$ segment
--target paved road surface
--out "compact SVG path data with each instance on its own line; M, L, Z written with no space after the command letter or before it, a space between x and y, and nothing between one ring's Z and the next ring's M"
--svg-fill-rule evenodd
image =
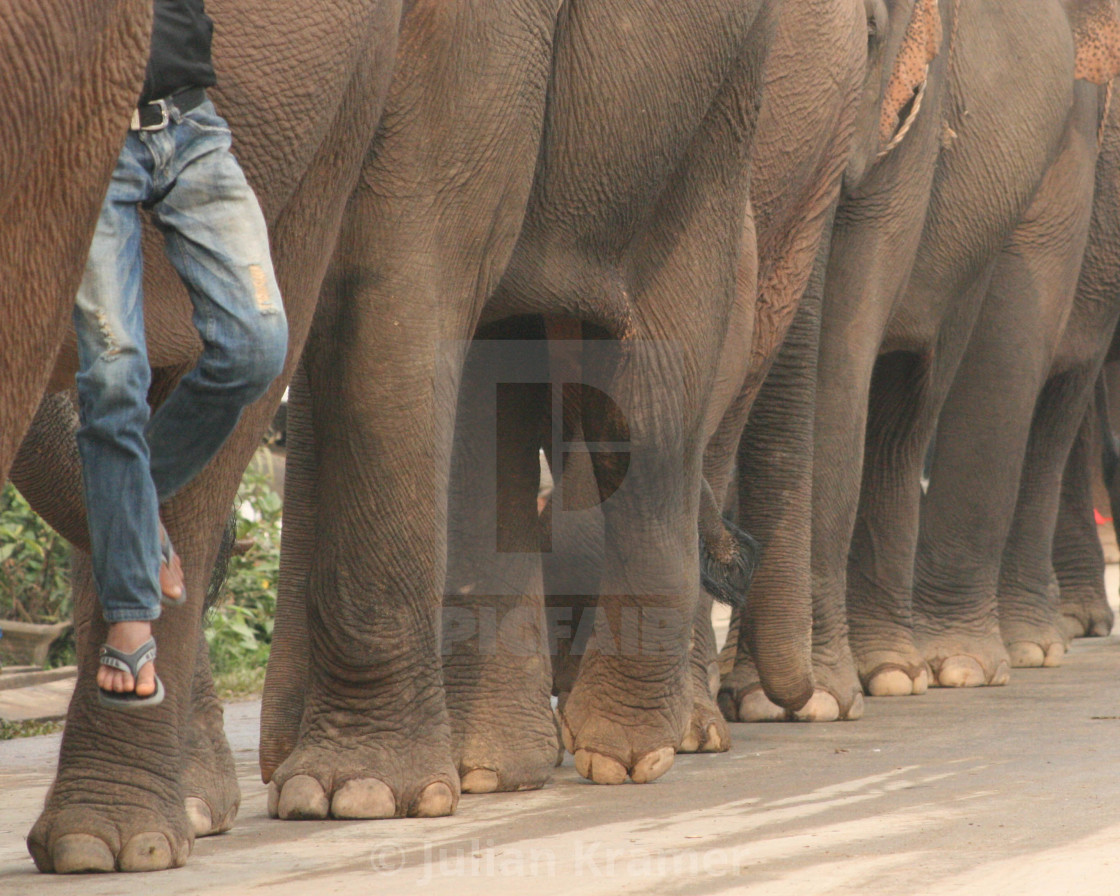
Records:
M1120 637L1077 643L1060 670L1015 670L1009 687L960 692L932 691L923 697L869 700L863 721L826 725L734 725L735 747L727 756L681 756L666 778L647 786L596 787L581 782L568 761L548 788L533 793L464 797L452 819L283 823L266 818L264 788L255 772L257 703L233 704L226 712L244 794L240 817L231 834L199 841L186 868L154 875L53 878L36 875L23 843L51 780L58 736L0 742L0 896L125 896L131 894L257 894L264 896L483 894L754 894L801 896L864 894L1112 896L1120 891Z

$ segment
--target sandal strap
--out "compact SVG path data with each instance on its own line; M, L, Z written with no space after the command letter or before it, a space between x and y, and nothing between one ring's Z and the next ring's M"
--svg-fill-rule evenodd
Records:
M170 538L165 526L160 521L159 526L159 545L163 563L170 565L175 554Z
M154 661L156 657L156 644L154 638L150 638L131 653L126 653L107 644L101 646L99 660L100 664L131 674L135 680L139 678L139 670L145 665Z

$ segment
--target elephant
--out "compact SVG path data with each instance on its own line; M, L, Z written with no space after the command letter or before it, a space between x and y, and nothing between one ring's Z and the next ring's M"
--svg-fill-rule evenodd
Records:
M456 62L411 52L420 38L406 38L378 141L350 213L290 399L285 533L278 612L262 713L262 773L270 788L270 811L283 819L447 814L461 792L540 787L556 762L558 734L551 707L538 541L538 446L550 402L541 378L549 363L542 319L577 324L583 373L587 441L628 446L592 456L608 547L598 606L616 622L630 613L649 621L650 648L627 652L595 638L563 709L559 732L582 775L599 783L652 781L669 769L691 711L687 648L699 585L697 529L702 446L746 372L722 372L719 348L727 338L748 343L753 310L736 297L753 294L755 267L745 151L752 144L764 61L778 4L712 2L682 10L644 2L563 4L552 27L552 6L532 10L537 31L510 36L488 19L479 20L469 68ZM513 620L512 637L484 645L477 629L440 649L440 599L457 618ZM416 245L440 247L439 263L410 268ZM506 399L489 417L496 384ZM520 115L488 115L515 102Z
M1105 85L1115 72L1114 21L1111 5L1093 2L1064 4L1041 1L1019 5L940 3L946 46L931 66L907 136L859 180L847 182L834 224L823 288L819 356L796 351L788 361L795 375L815 385L811 574L814 612L814 677L840 706L835 718L851 717L853 672L870 695L922 693L930 682L945 685L1001 683L1009 670L995 609L1000 556L1008 539L1032 410L1053 361L1069 311L1088 229L1102 92L1074 75ZM733 718L787 717L761 706L749 647L740 636L734 669L722 686L721 703ZM935 425L938 433L929 492L921 498L920 469ZM1027 52L1034 61L1012 88L990 76L996 70L1019 72Z
M336 4L328 18L298 4L262 7L237 0L210 0L206 9L216 22L214 57L221 85L212 95L235 133L234 150L259 198L269 226L277 276L285 302L291 337L287 369L264 398L245 411L237 431L203 474L163 509L164 520L182 560L188 595L187 607L168 611L154 626L166 699L159 707L140 713L107 715L97 704L96 649L105 636L86 556L77 553L73 564L79 675L63 735L56 779L27 841L37 868L49 872L157 870L184 864L196 837L229 828L240 798L201 632L202 603L240 476L269 422L306 336L347 202L359 178L366 151L372 143L395 60L402 5L397 1ZM145 282L147 343L153 368L152 402L165 398L176 378L192 366L199 350L186 293L159 251L156 234L147 233ZM58 444L57 425L72 435L72 410L62 395L43 402L21 451L20 484L39 495L36 507L81 545L84 523L75 512L79 473L71 450L42 450ZM100 47L111 71L121 67L117 107L97 106L82 121L84 140L96 140L104 181L90 192L88 219L91 228L142 80L151 10L149 3L130 34L136 44ZM73 382L76 358L72 334L63 344L50 384L56 391ZM85 250L74 240L66 242L78 263L65 289L76 288ZM143 4L102 4L102 12L133 10ZM40 266L53 262L43 251L35 259ZM52 26L59 29L71 20L59 15ZM38 98L36 107L60 116ZM134 81L123 76L135 61Z
M183 559L191 606L197 610L236 479L269 419L285 382L294 372L292 416L315 441L313 451L293 449L288 538L299 545L301 527L321 522L305 510L312 494L346 528L347 539L320 525L314 553L287 552L288 581L327 581L327 603L310 602L312 661L301 741L272 779L270 809L288 817L314 814L325 783L334 815L447 814L459 795L434 639L444 510L456 379L476 326L496 326L556 286L528 264L511 278L505 268L519 236L560 232L526 212L532 190L572 193L562 204L541 203L547 215L567 205L569 252L588 236L580 192L598 190L567 169L564 151L542 160L548 186L533 188L542 128L550 128L558 148L579 132L578 114L545 114L544 94L555 66L575 94L598 94L602 85L583 80L581 15L604 18L599 11L561 10L560 51L553 53L555 5L532 2L504 22L491 10L422 3L353 5L325 24L302 11L262 12L215 0L215 60L238 68L214 97L239 136L238 153L265 211L289 319L288 370L243 421L212 467L166 509L166 523ZM651 96L669 130L652 134L633 118L629 79L609 97L608 120L634 127L611 197L590 231L602 246L620 223L640 234L641 251L625 251L642 304L614 290L614 272L607 272L586 324L632 341L665 325L664 302L679 287L696 288L703 306L688 348L698 357L750 323L733 302L736 277L753 277L753 245L740 252L748 211L743 149L753 133L761 68L771 31L770 6L714 3L705 34L691 14L674 21L682 40L701 37L704 52L677 55L686 95ZM115 719L111 746L92 702L93 646L102 638L88 563L79 557L75 567L80 676L63 741L57 778L27 844L42 871L151 870L183 864L195 836L225 830L238 809L236 786L195 612L170 614L156 625L167 698L154 712ZM682 498L661 596L671 615L665 640L676 646L645 687L666 712L652 711L645 733L602 722L597 684L587 684L582 719L569 711L567 736L589 777L651 779L667 770L687 705L686 647L697 576L695 508L700 461L695 433L705 422L716 366L681 370L680 383L697 397L670 427L650 418L641 369L656 359L626 348L624 363L606 361L618 393L634 392L627 432L647 467L628 516L655 497L652 482ZM196 353L182 292L164 264L147 272L149 350L156 374L152 397L157 403ZM357 728L380 724L420 736L382 745L360 736L341 754L315 730L316 712L340 696L331 673L377 675L395 663L410 688L396 707L392 685L353 699ZM393 616L388 653L373 664L360 636L332 644L322 609L347 633L362 604L346 608L353 572L365 598L370 565L360 546L376 503L397 514L372 579L382 621ZM351 440L383 450L408 412L421 437L398 451L375 451L384 474L372 499L348 485L339 493ZM637 4L622 30L642 25L643 71L664 48L665 11ZM31 480L57 482L56 495L73 495L74 457L64 450L24 469ZM387 391L406 404L370 422L367 371L384 374L389 363L400 377ZM48 444L52 425L67 418L65 401L44 401L26 451ZM287 63L297 36L326 48L310 70ZM450 335L450 377L436 383L423 361ZM543 300L553 312L588 316L581 290ZM73 352L64 350L53 381L60 388L73 370ZM660 557L659 532L636 535L647 557ZM74 510L70 498L43 496L48 514ZM505 299L483 306L504 273L511 284ZM613 16L597 55L620 38ZM489 141L475 141L477 120L492 128ZM410 530L418 535L406 551L394 543ZM647 217L653 207L666 216L667 227ZM389 711L366 716L371 698ZM419 495L430 502L417 514L410 501ZM525 254L553 252L546 239ZM518 112L495 125L495 109ZM421 244L438 248L416 261ZM404 595L381 594L389 582ZM463 179L471 166L486 176ZM398 724L411 713L415 729Z
M11 9L0 35L0 115L5 123L0 141L0 280L5 320L0 337L0 482L4 481L43 392L61 342L115 156L115 140L124 133L143 78L152 10L143 0L44 0Z
M1087 435L1084 416L1077 409L1091 405L1104 360L1111 349L1120 312L1120 265L1115 251L1120 243L1120 116L1106 103L1098 133L1099 151L1095 172L1090 227L1069 318L1062 333L1031 421L1025 461L1011 528L1001 561L998 591L999 627L1013 666L1051 666L1059 664L1069 638L1083 633L1108 634L1113 617L1104 594L1103 559L1087 489ZM1086 582L1086 557L1095 555L1101 559L1094 581Z
M811 606L790 599L791 594L808 594L808 582L790 581L791 559L808 550L809 489L776 490L791 465L804 463L806 475L812 452L812 403L793 404L772 383L760 394L766 374L784 341L813 342L819 318L819 294L810 289L806 306L798 308L822 245L827 246L830 221L843 177L858 179L906 122L905 103L920 83L921 72L932 52L929 42L913 38L937 23L923 24L931 6L899 7L893 15L872 3L784 4L768 59L758 130L751 157L751 195L755 213L759 260L755 331L751 344L727 346L728 353L749 353L748 375L705 451L704 475L714 495L725 494L748 413L752 417L743 441L754 445L751 472L732 499L744 529L765 542L761 572L750 589L753 641L763 649L763 671L769 672L771 692L782 689L777 701L796 710L812 697L823 698L812 686L810 659ZM707 599L698 606L692 653L694 711L681 751L720 751L729 747L730 734L711 693L715 647ZM573 604L573 594L594 594L602 537L591 525L567 533L580 547L569 564L546 555L547 593L567 611ZM564 701L578 663L562 638L554 688ZM583 457L567 455L580 479L564 468L565 501L589 490ZM804 517L803 531L783 533L772 514ZM780 470L767 469L761 458L768 452L781 455ZM578 496L576 506L589 503Z
M728 483L738 522L763 543L761 563L750 591L747 625L740 627L736 616L732 628L744 638L744 657L750 655L749 674L737 689L740 700L757 703L762 697L765 714L813 718L845 713L855 718L861 712L861 696L856 678L823 676L817 646L810 649L808 637L799 664L810 668L813 687L790 700L791 690L775 676L789 673L790 664L779 640L767 635L751 617L756 607L790 603L793 595L811 594L809 569L804 560L809 554L812 511L810 474L813 451L814 382L793 361L816 356L821 324L821 289L837 204L858 184L874 176L883 157L892 153L899 142L912 142L908 135L926 85L926 72L939 54L942 26L937 4L928 1L912 4L865 4L867 51L855 121L842 173L843 192L827 209L825 236L816 253L801 252L799 281L805 295L769 363L756 366L756 378L743 392L743 404L750 407L749 426L739 417L716 442L717 450L708 449L713 481ZM759 178L775 170L779 184L789 175L782 169L782 154L759 160ZM812 628L813 605L800 622L807 632ZM736 721L740 714L723 709L725 717ZM707 665L714 670L716 661L708 654ZM712 642L707 634L696 643Z

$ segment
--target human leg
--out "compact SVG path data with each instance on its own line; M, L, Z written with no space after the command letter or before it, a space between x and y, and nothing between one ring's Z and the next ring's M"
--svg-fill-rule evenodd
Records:
M172 127L176 159L163 174L174 184L153 208L153 217L165 233L167 255L186 285L194 308L193 319L202 339L203 351L198 362L151 418L146 433L151 452L151 467L160 502L166 501L196 476L222 445L238 421L243 408L260 397L283 367L287 345L287 325L269 253L268 236L259 203L231 151L229 130L208 101L185 115Z
M140 222L137 207L151 185L140 142L131 134L120 156L96 228L85 273L75 301L74 322L78 336L80 369L77 379L81 425L78 435L95 578L104 618L110 625L107 645L130 654L150 637L150 621L159 616L159 583L158 512L155 489L148 471L149 456L144 431L149 415L146 397L150 379L144 334L141 282ZM105 690L149 696L157 692L154 668L150 663L142 668L139 682L126 670L104 666L99 670L98 685Z

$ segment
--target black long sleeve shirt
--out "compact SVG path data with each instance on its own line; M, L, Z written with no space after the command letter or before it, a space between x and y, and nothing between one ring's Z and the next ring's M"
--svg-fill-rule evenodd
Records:
M205 13L203 0L155 0L152 45L140 103L144 104L192 87L210 87L217 83L211 59L211 42L213 23Z

